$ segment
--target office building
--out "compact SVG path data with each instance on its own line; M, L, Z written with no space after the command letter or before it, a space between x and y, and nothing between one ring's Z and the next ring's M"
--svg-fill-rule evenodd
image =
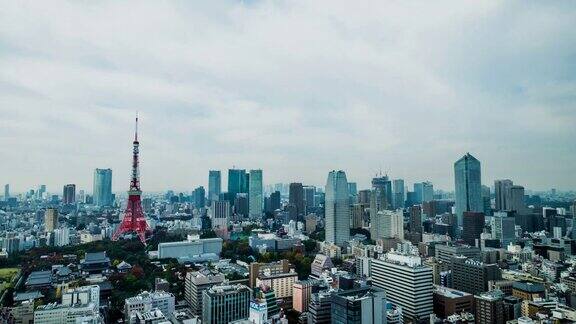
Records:
M507 206L507 211L513 211L519 214L523 215L527 213L527 208L524 200L525 198L525 191L523 186L514 185L509 188L509 200Z
M305 211L304 192L302 183L290 183L289 188L289 204L290 210L291 216L290 214L290 219L294 220L298 220L299 218L303 217Z
M453 288L459 290L476 295L488 291L488 284L491 280L495 281L501 279L501 272L497 264L486 264L475 260L469 259L464 256L454 256L451 264Z
M304 195L304 205L305 203L306 212L317 206L315 199L316 189L314 186L305 186L303 187Z
M404 180L402 179L397 179L393 180L393 208L396 209L400 208L404 208L405 204L405 187Z
M94 303L88 303L90 304L70 306L54 303L38 306L34 312L34 324L50 324L73 323L89 323L93 324L102 323L103 321L99 313L99 310Z
M353 204L351 207L351 228L362 228L364 225L365 206L361 204Z
M463 225L462 238L466 244L473 246L477 246L476 243L477 239L479 243L481 232L482 234L484 229L485 223L485 217L484 213L480 212L464 212L463 217Z
M66 291L62 293L62 304L68 306L81 305L85 305L90 303L94 303L96 308L100 307L100 285L91 285L89 286L82 286L71 289L67 289Z
M480 248L464 245L442 244L436 244L434 248L435 257L440 264L441 270L444 271L449 270L453 257L460 256L464 256L471 259L480 261L481 253Z
M455 206L457 218L457 223L460 228L463 224L463 213L466 211L483 212L484 208L482 200L481 179L481 168L480 161L468 153L454 163L455 185Z
M326 194L325 203L325 217L326 221L325 232L326 242L333 243L339 246L342 246L349 241L350 213L346 175L344 171L331 171L328 176L325 190Z
M293 309L301 313L307 312L311 299L312 293L317 292L321 283L320 281L310 279L306 280L298 281L293 284Z
M262 170L250 170L249 177L249 195L248 199L249 205L249 215L250 219L259 219L262 217L264 204L263 197L263 177Z
M404 216L401 210L392 211L388 210L384 210L376 213L374 218L371 218L371 226L370 230L372 239L375 240L386 238L396 238L402 240L404 239L404 231L403 227L404 223Z
M76 192L76 188L75 184L68 184L63 187L63 198L62 200L63 204L74 204L76 199L75 200Z
M298 279L298 275L296 272L292 271L285 273L272 273L272 271L268 269L269 270L265 270L258 275L256 279L256 287L272 289L275 293L276 298L283 299L287 298L291 300L293 295L293 285Z
M310 303L308 308L307 321L308 324L331 324L331 293L327 291L321 291L311 295Z
M219 170L211 170L209 171L208 192L208 199L211 201L215 201L219 200L219 197L221 193L221 171Z
M5 184L4 189L4 201L8 201L8 200L10 197L10 186L9 184Z
M367 206L371 205L370 204L371 190L367 189L365 190L360 190L358 193L358 203Z
M65 246L70 244L70 231L68 227L61 227L63 228L58 228L53 231L54 233L54 246L59 246L57 247Z
M355 289L347 290L333 294L331 304L332 324L349 324L380 323L386 323L386 295L383 289L375 287L364 287Z
M249 287L252 288L256 287L257 278L261 275L266 273L273 274L281 274L290 273L291 266L287 259L283 259L277 262L265 263L253 262L249 264Z
M274 191L274 192L270 194L269 202L269 206L267 212L275 212L275 211L280 209L281 207L281 196L280 191Z
M56 229L58 228L58 210L54 208L48 208L45 213L45 219L44 217L45 225L45 231L48 232L52 232Z
M173 294L164 291L152 292L145 291L135 296L125 299L125 307L124 311L125 319L129 320L133 313L138 312L146 312L154 309L158 309L166 316L171 316L175 310L175 298Z
M454 314L459 314L463 312L472 313L474 306L474 295L458 290L440 286L436 286L434 292L433 298L434 308L434 313L441 318L445 319Z
M186 273L185 286L185 299L189 306L193 315L201 316L202 314L203 291L213 286L222 284L225 280L224 274L207 269L203 269L199 271Z
M410 231L414 233L414 232L419 233L423 233L422 222L422 209L420 205L409 206L410 222Z
M205 207L206 205L206 195L205 188L202 186L195 188L192 194L194 206L199 209Z
M501 180L495 180L494 184L495 192L495 210L499 211L503 211L508 210L508 206L509 201L510 189L513 185L512 181L508 179Z
M375 190L378 195L378 200L382 205L379 210L384 209L388 209L392 208L393 197L392 188L392 183L386 174L385 176L380 175L380 177L376 177L372 179L372 189Z
M428 202L433 200L434 198L433 184L430 182L427 181L419 183L414 183L414 187L415 203L421 204L424 202Z
M482 324L506 323L505 322L504 305L502 292L498 290L493 291L484 293L475 296L475 323Z
M230 215L231 211L230 202L225 200L217 201L213 199L211 207L211 214L212 228L214 229L219 228L223 229L228 227L230 219Z
M203 299L202 324L227 324L234 321L248 319L251 295L251 290L247 287L243 285L217 285L209 288L203 291Z
M228 195L231 202L233 203L236 198L236 195L240 193L248 193L248 180L249 176L247 174L245 169L228 169Z
M490 216L492 215L491 196L491 191L489 187L485 185L481 185L482 191L483 214Z
M94 173L93 188L93 201L94 205L102 207L111 206L113 202L112 199L112 169L95 169Z
M397 250L392 250L379 259L371 259L371 274L373 285L386 291L386 296L387 300L402 308L403 314L405 321L412 321L417 322L427 320L429 316L433 311L433 276L432 269L422 264L422 261L416 248L409 243L398 244Z
M493 216L490 221L491 224L492 236L493 239L499 240L502 248L506 248L510 243L514 243L516 239L516 235L515 224L516 222L514 217L510 217L508 212L495 212Z

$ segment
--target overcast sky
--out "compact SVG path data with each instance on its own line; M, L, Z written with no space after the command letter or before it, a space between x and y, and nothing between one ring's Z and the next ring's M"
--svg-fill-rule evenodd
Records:
M207 183L208 169L262 168L265 183L290 182L324 185L328 171L342 168L362 189L379 169L410 183L429 179L438 188L453 190L453 162L468 151L482 162L483 183L491 186L496 178L509 178L529 189L576 189L576 1L324 1L0 1L0 183L10 183L15 192L46 184L51 192L60 192L64 183L74 183L91 193L93 168L113 168L113 190L128 189L134 114L140 111L141 173L143 190L188 190Z

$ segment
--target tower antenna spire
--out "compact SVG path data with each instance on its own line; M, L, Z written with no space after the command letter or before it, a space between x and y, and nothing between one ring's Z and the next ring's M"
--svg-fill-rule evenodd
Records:
M135 125L135 141L138 141L138 111L136 112Z

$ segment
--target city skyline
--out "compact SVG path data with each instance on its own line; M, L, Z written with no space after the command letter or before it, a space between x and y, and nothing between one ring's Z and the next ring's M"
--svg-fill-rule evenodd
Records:
M381 168L394 179L401 178L408 183L431 181L437 189L454 190L451 163L468 151L483 162L482 183L508 178L530 190L574 190L576 157L575 128L573 52L576 37L569 27L576 17L576 5L567 2L553 5L485 2L458 5L418 4L411 8L388 2L374 8L334 2L327 6L312 2L283 3L251 2L217 2L194 6L176 2L137 5L106 3L6 3L0 17L2 35L0 73L0 170L0 182L9 183L14 194L45 183L53 193L69 182L83 189L92 188L92 170L99 168L114 170L113 192L127 191L131 119L137 109L142 119L144 187L151 191L173 190L188 191L201 184L207 187L207 170L225 170L235 165L245 169L264 169L266 183L301 182L322 186L327 171L340 168L363 189ZM156 37L136 37L148 33ZM133 12L129 18L120 13Z

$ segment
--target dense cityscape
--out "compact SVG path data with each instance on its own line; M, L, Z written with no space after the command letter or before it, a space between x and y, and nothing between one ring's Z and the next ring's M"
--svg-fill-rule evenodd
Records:
M479 1L317 0L170 0L156 1L0 0L0 324L576 324L576 1L484 0Z
M50 192L44 184L25 193L12 194L7 183L0 206L2 252L0 256L2 322L10 323L294 323L560 323L576 321L576 232L573 221L576 210L576 192L531 192L509 179L497 179L489 186L482 182L481 162L468 152L453 163L455 192L436 191L432 182L424 181L409 186L401 179L377 173L369 188L361 188L341 170L328 172L325 187L296 182L265 185L262 169L228 169L226 191L222 187L222 170L209 170L207 189L202 185L190 192L147 194L140 189L138 122L137 116L128 194L112 193L112 169L94 169L92 192L76 188L76 184L64 184L61 193Z

